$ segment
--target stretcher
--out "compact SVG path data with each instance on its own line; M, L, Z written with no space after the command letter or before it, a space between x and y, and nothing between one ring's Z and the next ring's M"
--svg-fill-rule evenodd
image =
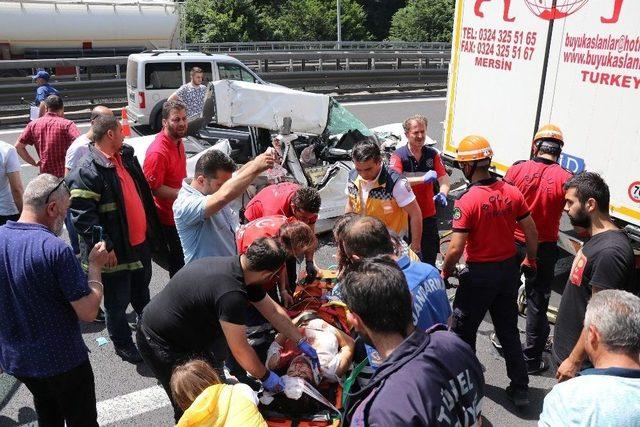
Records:
M327 301L327 296L333 288L336 282L336 271L322 270L320 278L309 284L298 283L293 296L294 301L287 311L288 315L293 319L304 311L313 311L316 315L340 330L349 333L350 329L346 316L347 309L345 305L338 301ZM269 427L290 427L333 426L337 427L340 423L340 413L326 405L318 403L317 409L310 413L293 416L285 411L277 399L268 405L259 404L259 409ZM343 406L343 388L341 384L322 381L316 390L332 405L340 411Z

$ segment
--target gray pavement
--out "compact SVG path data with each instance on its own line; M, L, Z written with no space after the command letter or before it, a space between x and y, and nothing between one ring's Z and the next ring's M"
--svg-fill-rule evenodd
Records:
M83 324L82 329L85 342L90 351L90 359L94 370L99 416L102 425L145 426L172 426L172 413L165 396L144 364L136 366L124 362L114 354L112 342L100 347L95 339L99 337L109 338L104 325L96 324ZM556 382L549 371L544 376L530 376L532 405L524 411L519 411L505 398L504 389L508 384L504 362L489 340L492 327L488 315L480 327L477 344L478 357L485 367L486 393L483 409L483 426L534 426L541 410L544 396ZM410 114L421 113L430 119L429 136L439 141L442 135L440 122L444 121L444 100L440 99L410 100L383 102L377 101L347 105L350 109L370 127L401 121ZM8 426L35 425L35 413L31 396L26 388L4 373L0 378L0 427ZM335 249L326 235L321 238L321 245L317 257L319 265L326 267L335 263ZM164 270L154 265L152 280L150 286L152 296L158 293L168 281L168 275ZM567 262L566 257L558 266L558 282L552 297L552 304L557 305L564 281ZM37 169L26 165L21 172L25 184L37 174ZM19 134L3 128L0 132L0 139L13 143ZM441 231L446 230L450 223L444 219L440 224ZM524 330L524 318L519 318L520 327Z

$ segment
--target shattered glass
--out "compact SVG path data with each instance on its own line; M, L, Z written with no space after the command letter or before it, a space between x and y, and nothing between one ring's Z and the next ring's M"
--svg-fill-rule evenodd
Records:
M370 136L373 134L371 130L348 110L333 99L330 99L328 124L325 130L325 134L332 135L344 134L351 130L357 130L366 136Z

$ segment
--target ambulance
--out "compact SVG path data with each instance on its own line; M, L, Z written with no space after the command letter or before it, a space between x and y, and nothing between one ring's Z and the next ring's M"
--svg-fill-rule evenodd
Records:
M611 193L611 215L633 240L636 250L636 259L640 260L640 111L640 1L627 0L458 0L456 4L443 143L444 157L454 158L457 145L467 134L481 134L489 140L494 152L492 167L496 174L503 175L514 161L530 158L534 133L539 126L549 123L557 124L564 133L565 145L560 164L575 173L586 170L600 173L609 185ZM580 240L570 232L571 227L565 227L558 244L572 254L580 247Z

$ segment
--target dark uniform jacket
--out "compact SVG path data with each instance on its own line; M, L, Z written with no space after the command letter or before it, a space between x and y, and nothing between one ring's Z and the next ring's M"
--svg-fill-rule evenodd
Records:
M115 267L103 269L103 273L112 273L142 268L142 264L136 257L130 244L126 214L122 190L115 166L91 144L89 152L67 176L66 181L71 193L71 211L73 223L79 236L83 267L88 268L88 255L94 245L92 233L94 225L103 226L103 238L109 251L114 249L118 263ZM146 241L149 245L155 261L161 265L166 263L168 250L157 215L151 192L138 161L131 146L123 144L121 155L124 168L128 171L135 183L145 210L147 225Z

